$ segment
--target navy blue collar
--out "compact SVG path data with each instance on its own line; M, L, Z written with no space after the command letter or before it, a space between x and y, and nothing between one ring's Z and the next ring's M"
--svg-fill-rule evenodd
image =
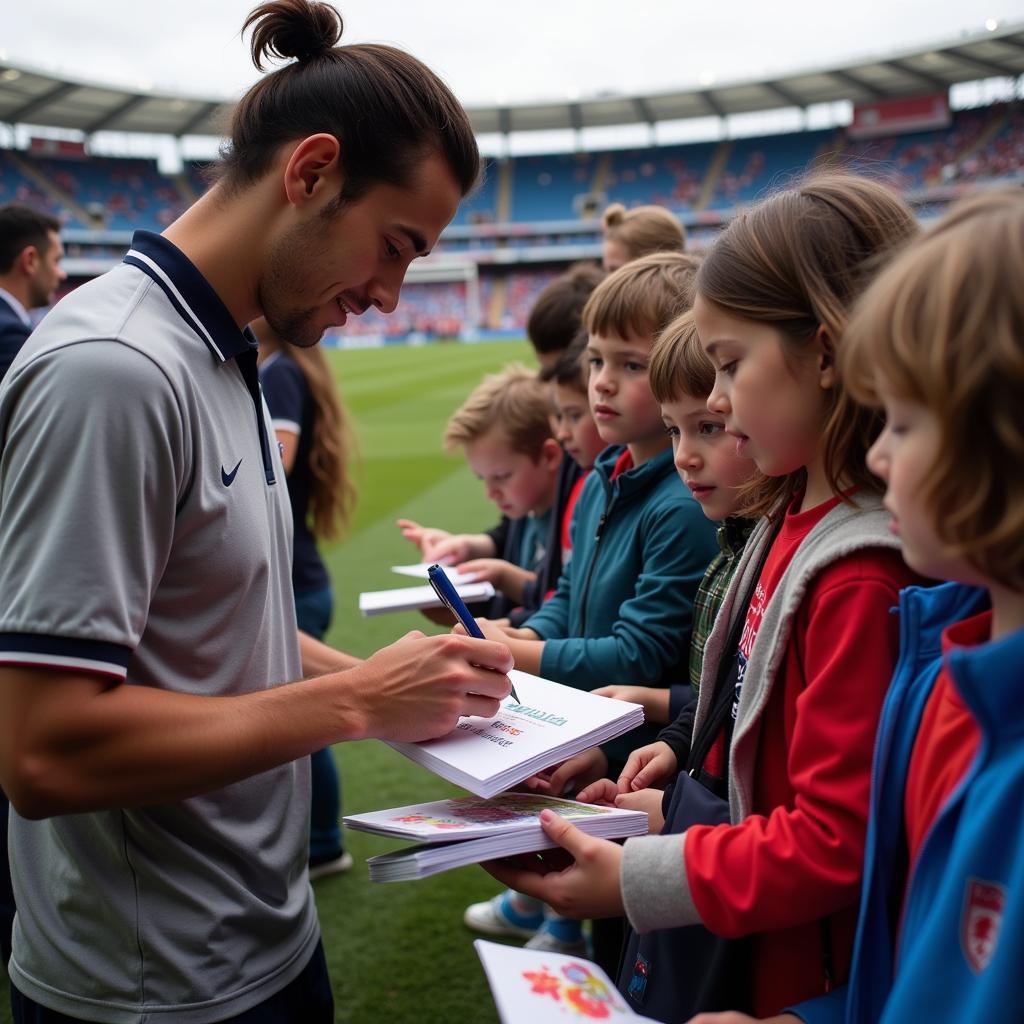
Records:
M256 341L248 327L240 331L227 308L209 283L188 258L172 243L160 234L137 229L133 235L131 247L122 261L143 271L161 287L181 317L204 342L219 361L223 362L256 349Z

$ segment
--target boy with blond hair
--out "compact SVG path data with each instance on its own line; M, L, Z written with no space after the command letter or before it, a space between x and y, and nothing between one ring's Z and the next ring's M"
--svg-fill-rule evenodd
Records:
M522 602L526 587L534 581L544 562L562 455L561 447L551 434L549 391L533 372L521 365L510 365L500 373L487 375L449 420L444 435L444 446L450 453L461 448L471 469L484 484L488 497L511 522L500 558L481 560L475 563L477 575L490 580L503 597L494 600L488 612L493 618L505 615Z
M483 632L508 644L519 668L588 691L605 684L637 684L664 688L686 675L694 593L716 551L715 530L676 473L660 407L649 386L648 369L654 339L673 319L691 307L698 259L681 253L659 253L629 263L599 285L584 308L583 319L588 334L589 400L599 432L609 446L597 459L578 502L573 527L573 557L554 594L522 628L501 630L484 621ZM540 912L508 892L489 902L470 907L465 918L470 927L493 934L521 934L541 925ZM594 750L593 763L573 780L578 788L622 767L631 748L655 735L651 725ZM545 941L543 932L533 940L535 948L559 948ZM615 954L603 957L597 948L594 955L608 964Z

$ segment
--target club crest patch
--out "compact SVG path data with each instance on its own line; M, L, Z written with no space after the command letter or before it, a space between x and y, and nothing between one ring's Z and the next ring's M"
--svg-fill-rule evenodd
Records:
M986 968L994 955L999 937L1006 897L1005 889L1000 885L971 878L967 880L961 923L961 945L968 964L974 973L980 973Z

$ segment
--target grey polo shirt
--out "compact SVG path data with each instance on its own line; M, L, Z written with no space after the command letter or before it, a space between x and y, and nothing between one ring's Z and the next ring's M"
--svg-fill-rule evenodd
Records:
M21 350L0 389L0 663L94 673L121 685L145 686L194 694L231 695L266 689L301 676L291 584L291 517L284 475L256 375L254 338L239 331L214 290L184 255L161 236L139 231L122 265L64 298ZM11 812L10 846L18 910L10 972L14 984L31 999L71 1017L114 1023L162 1021L201 1024L232 1017L270 997L303 970L320 934L306 872L309 804L308 758L229 786L179 803L27 821Z

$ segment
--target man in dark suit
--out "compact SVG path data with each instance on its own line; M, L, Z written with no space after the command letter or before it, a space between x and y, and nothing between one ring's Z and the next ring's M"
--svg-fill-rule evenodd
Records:
M65 253L59 235L60 224L55 218L24 206L10 204L0 208L0 380L4 375L33 328L27 310L52 304L59 285L67 278L59 263ZM11 948L11 930L15 909L7 852L8 802L0 790L0 952L0 965L5 971Z
M0 380L4 376L32 328L28 310L52 304L58 287L67 277L60 265L64 250L59 234L60 224L56 219L46 214L21 205L11 204L0 207Z

